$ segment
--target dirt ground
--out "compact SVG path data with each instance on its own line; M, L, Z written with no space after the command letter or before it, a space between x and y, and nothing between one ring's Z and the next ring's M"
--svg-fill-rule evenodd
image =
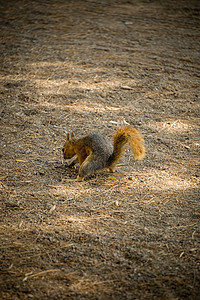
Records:
M0 155L1 169L0 183L1 193L1 215L0 224L1 242L0 299L163 299L168 300L181 299L199 299L200 276L199 271L199 172L199 151L200 45L200 1L119 0L17 1L2 1L0 3L0 45L1 151ZM94 131L104 134L111 139L117 128L129 124L141 131L144 138L147 151L146 158L142 162L135 161L130 151L126 151L115 173L111 175L104 170L82 182L76 182L77 169L70 169L62 157L62 149L67 133L73 131L78 137Z

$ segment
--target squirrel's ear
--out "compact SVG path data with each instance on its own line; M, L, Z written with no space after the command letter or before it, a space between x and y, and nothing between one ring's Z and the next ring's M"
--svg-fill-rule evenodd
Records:
M75 138L75 135L72 131L71 136L71 138Z
M70 135L71 134L67 133L67 141L71 140L70 139Z

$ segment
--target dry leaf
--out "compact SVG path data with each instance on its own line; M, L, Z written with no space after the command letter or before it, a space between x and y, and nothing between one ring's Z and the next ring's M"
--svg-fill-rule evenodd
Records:
M119 204L119 201L117 200L116 199L115 204L118 208Z
M49 213L51 213L56 209L56 205L53 205L49 211Z
M113 177L108 177L108 179L115 181L117 181L117 179Z

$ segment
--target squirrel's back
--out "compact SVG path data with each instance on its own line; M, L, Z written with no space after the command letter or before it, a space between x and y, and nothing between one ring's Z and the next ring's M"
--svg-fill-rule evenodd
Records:
M92 133L86 136L82 139L85 145L91 148L92 151L94 155L98 155L106 162L112 154L113 152L113 146L109 139L105 136L102 135L98 133Z

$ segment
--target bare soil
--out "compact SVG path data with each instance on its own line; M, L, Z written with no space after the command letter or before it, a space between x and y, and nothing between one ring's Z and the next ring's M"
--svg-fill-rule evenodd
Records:
M0 299L6 299L177 299L200 299L199 250L199 155L200 39L200 10L199 1L98 0L6 1L0 2L0 51L1 145L0 162L1 214L0 225L1 242ZM141 162L135 161L129 149L121 160L116 172L111 175L104 170L82 182L76 182L77 169L70 169L62 157L62 148L68 131L80 136L95 131L106 135L111 139L117 128L129 124L141 131L145 141L148 156Z

